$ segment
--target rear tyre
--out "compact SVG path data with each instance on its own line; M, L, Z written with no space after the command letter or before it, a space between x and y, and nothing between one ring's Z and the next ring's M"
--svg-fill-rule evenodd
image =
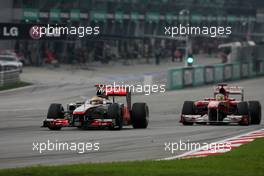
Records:
M248 103L248 107L249 115L251 119L251 124L260 124L261 120L261 105L259 101L249 101Z
M115 130L121 130L123 126L123 121L121 113L121 110L119 104L115 103L111 104L110 104L108 108L108 115L110 118L115 120L115 126L114 126L110 129Z
M239 102L237 105L237 115L246 116L248 116L248 120L247 121L249 122L243 123L245 122L241 122L240 125L249 125L251 120L249 115L248 104L247 102Z
M47 119L63 119L64 117L64 109L62 105L60 104L59 104L54 103L50 105L48 110Z
M48 126L49 129L54 131L58 131L61 130L62 127L58 126Z
M133 128L147 128L149 120L149 111L148 107L146 103L134 103L132 107L132 124Z
M206 122L196 122L196 124L201 125L206 125L208 123Z
M182 108L182 115L195 115L194 102L192 101L185 101ZM185 125L193 125L193 122L186 122L183 118L182 120L182 124Z

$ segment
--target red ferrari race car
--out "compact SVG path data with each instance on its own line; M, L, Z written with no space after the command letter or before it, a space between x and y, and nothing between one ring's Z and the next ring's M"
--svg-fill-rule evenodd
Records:
M47 115L47 117L43 122L43 127L47 127L51 130L59 130L63 127L77 127L82 129L97 128L105 128L121 130L124 125L131 125L135 128L147 128L149 119L149 111L148 107L146 103L134 103L131 108L131 92L124 88L120 88L116 87L110 89L105 86L100 85L96 85L97 89L97 95L88 100L81 102L71 103L67 105L67 110L66 112L61 104L54 103L50 105ZM117 103L116 100L119 97L125 97L125 103Z
M193 125L194 123L199 124L237 124L241 125L260 124L261 120L261 105L259 101L244 101L244 91L242 87L234 86L227 86L227 84L218 84L218 86L214 88L214 98L206 98L202 100L194 101L185 101L183 105L182 110L180 122L184 125ZM240 95L240 100L236 100L235 98L231 98L232 95Z

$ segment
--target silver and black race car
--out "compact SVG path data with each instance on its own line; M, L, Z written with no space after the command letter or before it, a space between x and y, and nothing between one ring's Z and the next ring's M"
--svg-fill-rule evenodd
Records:
M123 126L127 125L131 125L135 128L147 128L149 120L149 111L148 107L146 103L134 103L131 107L131 94L128 90L123 88L113 89L106 91L107 87L101 86L96 85L97 89L97 95L90 99L82 102L71 103L67 105L67 109L68 110L64 111L63 105L56 103L51 104L48 110L47 117L43 122L43 127L47 127L51 130L59 130L63 127L77 127L82 129L97 128L122 129ZM126 97L126 103L120 103L116 102L117 97Z

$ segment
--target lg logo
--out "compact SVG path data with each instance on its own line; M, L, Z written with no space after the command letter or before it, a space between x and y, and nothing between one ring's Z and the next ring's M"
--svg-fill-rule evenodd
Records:
M7 36L8 37L9 36L14 37L18 36L18 28L16 27L3 27L3 32L2 30L3 36Z

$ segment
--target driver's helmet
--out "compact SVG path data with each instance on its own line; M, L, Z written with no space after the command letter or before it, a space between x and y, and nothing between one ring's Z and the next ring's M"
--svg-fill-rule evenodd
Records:
M220 94L216 94L216 97L215 97L217 101L221 101L225 99L225 96L224 95L219 93Z
M90 104L94 105L103 104L103 98L96 96L92 97L90 100Z

